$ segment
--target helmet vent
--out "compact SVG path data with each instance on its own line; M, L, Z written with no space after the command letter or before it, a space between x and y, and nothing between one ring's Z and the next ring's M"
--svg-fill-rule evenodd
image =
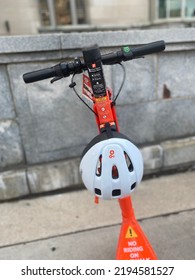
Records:
M119 177L118 169L117 168L115 164L112 168L112 178L114 179L118 179Z
M133 190L136 186L136 181L133 185L132 183L131 190Z
M98 177L101 176L102 170L102 155L100 155L97 163L96 170L96 174Z
M101 195L101 190L99 188L95 188L95 194L97 195Z
M124 153L125 157L127 166L129 171L132 172L134 170L133 165L129 157L125 151Z
M114 197L122 195L121 194L121 190L119 189L114 189L112 192L112 196Z

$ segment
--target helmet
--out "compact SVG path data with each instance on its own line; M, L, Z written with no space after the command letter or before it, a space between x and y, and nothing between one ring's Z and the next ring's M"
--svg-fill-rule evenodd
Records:
M126 136L118 132L114 131L111 137L104 132L97 136L88 144L83 153L80 165L80 170L83 182L88 190L95 194L97 196L106 200L116 198L122 198L129 195L141 181L143 174L143 159L140 151Z

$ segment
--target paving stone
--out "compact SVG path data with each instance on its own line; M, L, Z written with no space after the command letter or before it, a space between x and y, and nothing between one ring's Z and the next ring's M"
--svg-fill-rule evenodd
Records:
M107 201L100 201L99 205L93 203L94 197L86 190L81 191L72 192L56 195L40 197L36 199L27 199L14 202L0 203L0 210L1 215L0 224L0 247L21 243L31 242L30 241L48 238L107 226L117 225L121 223L121 217L119 205L117 200ZM195 172L187 172L178 174L166 176L148 180L144 180L132 194L133 205L137 219L142 219L171 214L195 208L195 190L194 186Z
M116 250L120 229L120 225L116 225L102 228L55 237L44 240L35 241L31 243L17 245L6 248L0 248L0 259L37 260L114 260L116 255ZM152 218L143 220L139 223L156 253L159 260L194 260L195 256L195 245L194 240L195 228L190 225L195 225L195 210L193 210L162 217ZM186 230L181 230L181 228Z
M46 259L50 260L55 259L114 259L119 233L121 220L119 207L117 201L106 202L101 201L99 205L94 205L91 199L93 197L86 191L53 196L42 197L34 200L30 199L16 202L0 204L1 219L0 222L0 259ZM160 260L166 260L195 259L194 227L195 191L194 185L195 172L186 172L143 181L132 196L136 216L141 226L157 254Z

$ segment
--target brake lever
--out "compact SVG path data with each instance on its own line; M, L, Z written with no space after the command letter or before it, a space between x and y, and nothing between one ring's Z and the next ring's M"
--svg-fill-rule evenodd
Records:
M54 77L50 82L51 83L53 83L63 78L62 76L58 77Z

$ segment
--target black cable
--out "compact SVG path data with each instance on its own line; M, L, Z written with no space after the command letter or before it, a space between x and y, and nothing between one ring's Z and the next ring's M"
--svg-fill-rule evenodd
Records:
M94 116L98 116L96 112L84 101L78 93L75 88L76 84L74 81L74 78L76 74L75 72L72 76L71 80L71 84L68 86L73 89L73 90L77 96L92 113L96 115ZM120 87L117 94L113 99L112 104L112 106L115 106L116 105L116 101L118 97L121 92L122 88L123 88L126 77L126 70L123 64L119 63L118 64L122 67L123 71L123 79Z
M74 82L74 78L76 74L75 72L72 76L71 80L71 84L68 86L73 89L73 90L77 96L84 104L85 105L86 105L91 112L97 116L98 116L96 112L84 101L78 93L76 89L75 90L76 83Z
M121 63L117 63L122 67L123 71L123 79L120 87L116 96L113 98L112 105L116 105L116 101L118 97L121 92L122 88L123 88L126 77L126 70L123 64Z

